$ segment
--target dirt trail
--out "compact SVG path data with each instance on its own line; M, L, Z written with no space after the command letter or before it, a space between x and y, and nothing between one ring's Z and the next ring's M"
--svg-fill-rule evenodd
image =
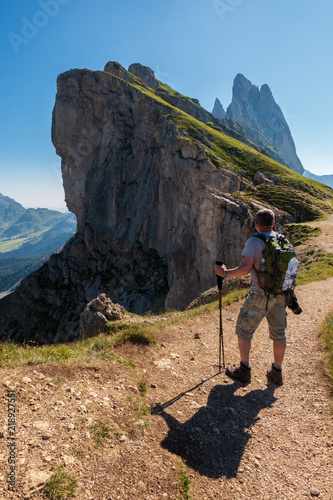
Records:
M317 222L307 223L307 225L314 227L318 227L322 229L322 234L318 237L313 238L314 245L324 249L329 252L333 252L333 214L327 214L327 220Z
M182 498L178 490L180 457L191 480L190 493L192 500L219 499L298 499L316 497L333 500L333 442L332 397L328 380L323 374L322 351L318 333L326 314L333 310L333 279L297 287L297 292L303 312L299 317L288 312L287 348L283 370L285 384L280 387L267 383L265 374L272 361L272 348L265 319L256 332L251 352L252 382L246 386L218 373L218 312L210 313L161 331L156 336L160 347L135 347L127 345L117 349L117 353L136 362L138 368L132 369L118 364L76 366L51 364L0 370L0 418L4 423L0 441L0 498L43 499L42 485L58 464L63 464L76 475L78 482L77 497L83 500L172 499ZM7 386L14 383L17 387L16 413L17 429L17 494L8 494L6 482L8 451L6 447ZM223 323L226 364L238 364L239 359L234 328L241 302L223 308ZM90 425L99 419L108 423L113 435L101 445L96 445ZM147 415L138 414L138 406L143 406L144 400L137 390L137 382L144 377L148 383L146 401L152 412ZM327 249L333 244L330 219L322 227L324 236L316 239L316 244L324 244Z

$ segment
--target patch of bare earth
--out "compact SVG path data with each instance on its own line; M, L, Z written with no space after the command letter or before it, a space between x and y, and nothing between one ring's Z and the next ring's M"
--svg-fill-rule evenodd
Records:
M0 498L43 499L43 484L59 464L63 464L79 479L75 497L83 500L172 499L181 498L179 487L180 457L191 480L190 495L193 500L216 499L297 499L314 497L333 499L333 434L331 393L322 362L323 353L318 333L326 314L332 310L333 279L297 287L297 292L303 312L299 317L288 312L287 348L283 371L284 385L279 387L267 382L265 373L272 361L272 347L265 320L256 332L251 352L252 382L246 386L231 380L222 372L218 374L219 312L209 313L157 333L158 347L142 347L127 345L117 348L117 353L136 362L136 369L117 364L76 366L53 364L0 369L0 412ZM16 384L16 493L7 492L8 461L7 387ZM223 309L224 348L226 365L239 363L235 323L241 303L235 303ZM91 426L99 420L109 425L110 436L101 445L95 441ZM138 380L147 380L148 390L144 399L138 390ZM324 247L332 244L332 232ZM145 403L150 412L144 416Z

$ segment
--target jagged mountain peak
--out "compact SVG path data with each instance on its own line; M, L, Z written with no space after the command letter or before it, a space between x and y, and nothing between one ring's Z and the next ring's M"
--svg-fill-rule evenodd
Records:
M223 120L226 116L226 112L222 104L218 98L215 99L214 107L212 112L213 116L221 120Z
M242 126L250 140L267 151L274 159L301 174L304 172L303 166L297 155L295 145L288 125L279 106L276 102L269 86L265 83L260 88L255 85L242 74L238 73L234 79L232 91L232 100L226 111L226 117ZM215 108L214 104L213 116L217 117Z
M267 85L269 84L263 84L260 89L260 94L262 94L271 97L274 101L273 95L269 86Z

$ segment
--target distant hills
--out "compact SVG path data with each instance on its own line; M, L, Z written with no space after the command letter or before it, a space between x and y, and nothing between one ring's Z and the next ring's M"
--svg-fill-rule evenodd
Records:
M327 185L333 188L333 174L323 175L317 175L307 170L305 170L303 174L306 177L310 179L312 179Z
M76 231L76 217L70 213L62 213L57 211L45 209L26 209L16 201L0 193L0 293L6 292L13 287L25 276L39 267L53 253L61 248Z

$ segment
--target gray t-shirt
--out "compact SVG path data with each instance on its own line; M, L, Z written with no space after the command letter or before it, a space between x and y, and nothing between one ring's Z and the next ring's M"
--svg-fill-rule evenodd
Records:
M242 252L242 256L249 256L255 258L254 267L259 271L260 264L263 257L262 253L266 245L264 241L257 237L253 236L247 240L246 244ZM250 290L251 293L264 293L264 290L258 286L258 282L256 273L253 267L250 272L251 283ZM270 233L264 233L266 237L270 234L274 235L277 234L273 231Z

